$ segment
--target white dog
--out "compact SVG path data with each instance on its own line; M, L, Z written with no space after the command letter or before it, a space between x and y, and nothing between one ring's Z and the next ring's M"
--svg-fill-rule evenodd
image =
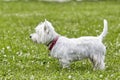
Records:
M31 34L30 37L34 42L44 44L48 46L50 51L50 55L53 57L57 58L62 66L64 68L65 68L69 67L70 63L70 62L75 61L81 60L85 58L91 59L90 60L93 64L94 69L99 69L103 70L105 67L104 59L105 59L106 48L102 42L103 38L106 36L108 28L107 25L108 27L107 22L107 20L104 20L104 27L103 31L100 36L95 37L93 36L86 36L78 38L72 38L70 39L66 37L62 36L61 36L57 33L55 31L52 25L49 21L45 20L45 21L39 24L35 29L36 33Z

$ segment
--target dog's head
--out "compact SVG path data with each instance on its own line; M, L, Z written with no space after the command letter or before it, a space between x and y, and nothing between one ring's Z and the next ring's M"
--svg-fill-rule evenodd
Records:
M31 34L30 37L33 41L33 42L45 44L49 43L53 38L54 37L54 33L55 33L54 29L52 25L49 21L45 20L45 21L40 23L35 29L35 33Z

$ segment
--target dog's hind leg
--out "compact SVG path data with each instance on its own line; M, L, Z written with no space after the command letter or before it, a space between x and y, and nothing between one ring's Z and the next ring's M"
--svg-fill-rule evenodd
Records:
M106 57L102 55L99 60L98 65L98 69L103 70L105 69L104 57Z
M101 55L97 56L99 55L94 55L90 57L90 60L93 64L93 69L96 70L103 70L105 67L104 59L104 55L100 56Z
M70 62L68 60L64 59L59 59L60 63L61 64L63 68L69 68L70 64Z

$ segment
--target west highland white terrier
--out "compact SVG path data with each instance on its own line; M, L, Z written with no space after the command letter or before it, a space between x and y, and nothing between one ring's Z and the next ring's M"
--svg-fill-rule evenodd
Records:
M108 28L107 20L104 19L104 28L102 33L98 36L97 37L93 36L85 36L77 38L68 38L64 36L62 36L55 32L55 31L52 25L49 21L45 20L45 21L40 23L35 29L35 33L31 34L30 37L32 40L33 41L37 43L43 44L47 46L48 46L48 47L50 51L50 55L53 57L58 59L63 68L68 68L70 64L72 61L76 61L81 60L87 58L93 63L93 69L97 69L102 70L105 68L105 64L104 62L105 58L106 48L104 44L102 42L104 37L106 36Z

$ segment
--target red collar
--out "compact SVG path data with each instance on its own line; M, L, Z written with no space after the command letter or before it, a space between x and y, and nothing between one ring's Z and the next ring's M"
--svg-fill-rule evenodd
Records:
M56 43L59 37L58 36L52 40L49 44L48 47L49 45L48 50L49 48L50 52Z

